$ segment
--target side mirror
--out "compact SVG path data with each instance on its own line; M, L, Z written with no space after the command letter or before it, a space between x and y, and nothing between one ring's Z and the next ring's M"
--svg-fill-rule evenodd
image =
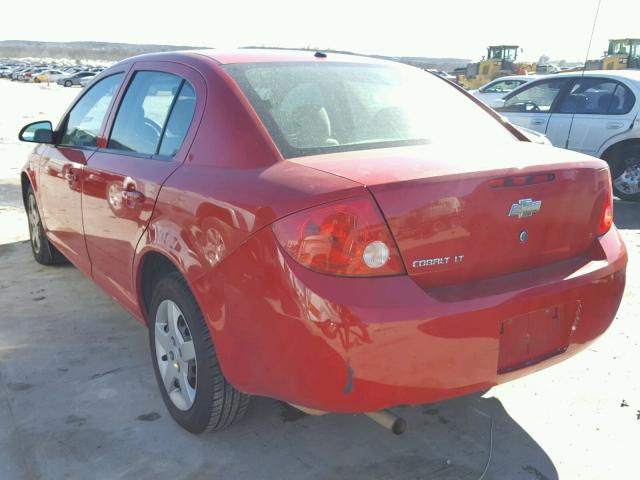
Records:
M495 109L498 109L504 107L505 101L504 99L495 99L490 102L490 106Z
M54 143L54 135L51 122L49 121L40 121L38 122L31 123L22 128L18 136L19 140L26 142L52 144Z

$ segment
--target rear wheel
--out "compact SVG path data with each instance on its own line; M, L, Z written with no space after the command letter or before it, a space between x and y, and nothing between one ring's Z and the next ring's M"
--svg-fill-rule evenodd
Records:
M156 377L164 403L176 422L192 433L219 430L229 426L240 419L245 413L249 400L249 396L235 389L224 377L207 327L202 312L183 278L178 273L172 273L160 280L154 290L149 311L149 335L151 355Z
M640 201L640 144L632 144L624 147L616 152L612 157L607 159L610 165L614 194L623 200Z
M52 245L47 238L43 227L36 200L35 195L31 186L29 186L27 192L27 203L26 207L28 220L31 247L34 258L38 263L45 265L54 265L67 262L66 258Z
M66 87L70 87L74 84L69 80L68 80L64 82L64 86Z

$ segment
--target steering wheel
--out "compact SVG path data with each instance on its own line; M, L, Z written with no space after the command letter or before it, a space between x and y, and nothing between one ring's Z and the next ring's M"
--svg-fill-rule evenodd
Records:
M141 127L136 128L132 132L132 136L136 139L135 144L144 152L155 152L161 135L161 128L156 123L149 119L145 118Z
M535 102L531 101L527 101L524 103L525 111L536 112L540 112L540 108L539 107ZM532 108L529 110L527 110L527 106L531 106Z
M144 120L144 124L155 131L158 137L160 137L162 130L160 126L153 121L145 117Z

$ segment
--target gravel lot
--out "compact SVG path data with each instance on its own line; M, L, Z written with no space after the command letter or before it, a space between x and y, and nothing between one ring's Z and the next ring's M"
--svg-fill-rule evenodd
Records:
M79 89L0 81L0 312L0 460L0 479L170 478L351 479L479 479L490 459L484 479L638 479L638 441L640 429L640 204L616 202L616 222L626 240L630 257L627 288L618 316L610 330L591 348L564 363L518 381L497 387L488 393L415 408L397 408L410 424L407 433L397 438L361 415L306 416L275 400L255 398L244 421L234 429L214 435L194 436L181 430L166 413L157 390L148 352L147 331L72 266L43 268L32 260L19 192L19 172L29 147L18 143L16 135L21 125L44 117L56 122Z

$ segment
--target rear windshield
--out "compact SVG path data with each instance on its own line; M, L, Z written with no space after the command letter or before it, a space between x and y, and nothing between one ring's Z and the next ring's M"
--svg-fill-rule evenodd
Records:
M462 141L483 143L515 140L510 132L486 112L452 86L428 73L413 67L326 62L320 63L289 62L284 63L232 64L225 67L249 99L282 155L287 158L343 151Z

